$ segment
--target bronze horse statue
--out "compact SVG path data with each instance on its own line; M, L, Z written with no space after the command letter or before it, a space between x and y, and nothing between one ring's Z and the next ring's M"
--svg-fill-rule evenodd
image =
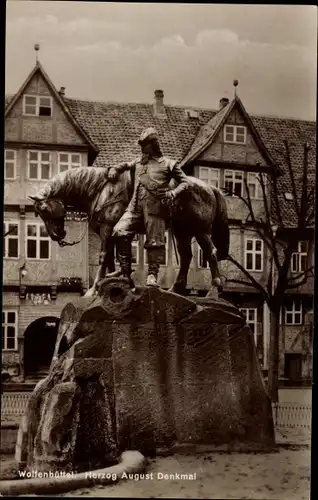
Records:
M30 197L34 203L35 214L41 217L52 240L58 242L60 246L75 244L65 242L66 232L64 228L66 208L71 206L74 210L87 213L90 227L100 236L102 246L100 256L100 265L93 286L86 294L90 295L96 293L99 281L106 276L106 270L113 275L115 271L115 261L114 254L115 242L112 236L113 228L124 212L130 200L133 190L133 180L129 171L123 172L115 183L107 179L107 171L101 167L80 167L57 174L34 195ZM217 262L227 258L229 249L229 229L226 202L222 193L217 189L194 177L188 177L189 183L189 188L177 197L171 211L171 229L176 240L178 252L180 257L180 270L171 291L181 294L185 293L189 268L192 258L191 241L194 236L203 251L203 255L209 264L212 277L212 284L217 286L221 291L221 282Z

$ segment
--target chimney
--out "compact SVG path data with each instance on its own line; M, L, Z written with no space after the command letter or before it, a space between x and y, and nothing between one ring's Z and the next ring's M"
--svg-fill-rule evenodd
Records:
M222 97L219 102L219 108L220 110L224 108L229 102L229 99L225 97Z
M66 90L64 86L62 86L59 91L59 95L62 97L66 96L65 95L65 90Z
M154 95L154 115L157 116L165 116L166 114L165 108L164 105L164 94L163 90L155 90Z

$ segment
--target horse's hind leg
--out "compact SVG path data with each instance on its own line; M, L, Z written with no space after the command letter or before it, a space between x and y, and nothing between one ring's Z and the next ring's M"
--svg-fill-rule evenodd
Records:
M85 296L92 296L96 294L98 289L98 285L101 280L105 277L107 268L113 275L117 274L115 272L114 251L114 242L111 236L112 232L112 227L106 225L101 228L100 233L100 237L102 242L101 251L99 257L99 266L92 287L86 292Z
M209 264L210 269L212 278L212 285L216 286L219 292L221 292L223 287L221 282L220 275L218 268L216 253L217 253L216 247L215 247L209 234L202 233L195 236L203 252L204 257L206 258Z
M192 237L188 235L175 234L180 261L180 269L176 280L174 285L168 290L184 296L186 289L188 272L192 257L191 242Z

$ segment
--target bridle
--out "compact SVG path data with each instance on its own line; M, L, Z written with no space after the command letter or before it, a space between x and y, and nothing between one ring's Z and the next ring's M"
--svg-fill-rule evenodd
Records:
M104 188L106 184L105 184L101 190L90 212L90 214L87 218L87 224L82 234L78 239L71 242L68 242L63 239L59 241L58 242L59 246L62 247L69 246L73 246L81 242L84 238L88 230L89 224L91 221L93 217L94 212ZM105 208L118 202L124 199L123 192L124 194L124 189L121 189L117 194L114 199L108 200L103 204L99 210L99 212Z

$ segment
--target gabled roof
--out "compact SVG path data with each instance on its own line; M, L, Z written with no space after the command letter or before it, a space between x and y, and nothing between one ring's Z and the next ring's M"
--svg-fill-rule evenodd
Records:
M192 162L204 151L211 145L234 108L238 106L244 117L246 125L248 126L257 145L269 164L274 166L274 162L270 154L257 131L251 119L238 96L235 96L233 100L216 113L207 124L202 127L196 137L189 151L180 163L182 167Z
M189 107L165 105L166 115L165 119L154 117L152 104L132 103L119 103L101 102L64 98L65 103L79 124L100 150L93 165L103 167L115 165L123 161L129 161L140 155L140 149L137 143L138 137L144 128L151 126L157 128L163 153L167 156L180 162L187 155L204 127L219 113L213 110L194 108L199 114L199 119L189 118L186 112ZM293 169L296 179L296 186L300 191L303 168L303 146L306 141L311 144L311 150L309 156L308 183L314 183L316 171L316 123L311 121L274 117L257 116L249 115L250 121L257 132L275 164L282 169L283 174L288 172L286 162L283 155L284 151L283 140L288 140L292 146L292 161ZM293 203L285 199L284 192L292 192L288 175L283 175L277 180L281 191L281 205L284 216L291 225L295 220L295 214L293 210ZM5 101L11 101L9 96Z
M55 100L59 103L67 117L77 131L82 137L88 145L90 149L91 161L93 162L99 152L98 148L94 143L91 138L78 122L69 109L61 95L57 91L55 87L39 61L37 61L35 66L23 84L15 95L11 98L9 102L6 102L5 113L6 118L18 100L23 94L25 90L33 78L37 74L35 73L40 73L53 95Z

